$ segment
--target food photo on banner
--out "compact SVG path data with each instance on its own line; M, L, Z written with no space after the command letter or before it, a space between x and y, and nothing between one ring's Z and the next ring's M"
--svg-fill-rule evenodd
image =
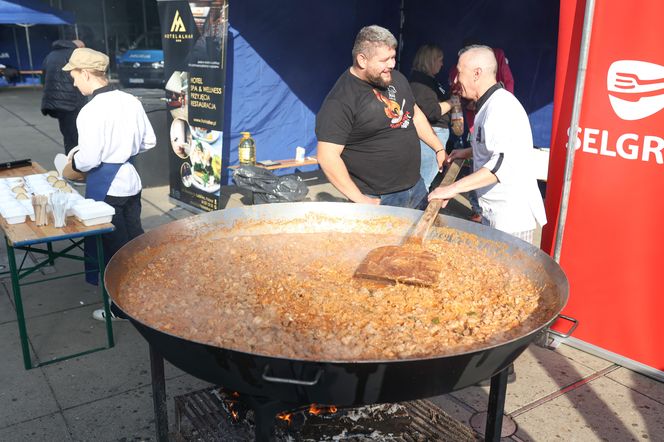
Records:
M170 197L190 206L207 211L220 209L220 198L222 159L224 90L225 76L225 54L228 18L227 0L196 1L163 1L158 2L162 33L162 41L165 55L166 97L169 110L168 125L172 152L169 156L169 169Z

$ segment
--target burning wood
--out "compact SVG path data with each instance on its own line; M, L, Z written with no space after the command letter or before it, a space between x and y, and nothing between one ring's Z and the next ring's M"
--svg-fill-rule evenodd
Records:
M288 426L290 426L292 422L292 413L291 413L283 412L285 413L281 413L277 414L276 418L287 423Z
M317 404L311 404L305 413L307 413L312 416L317 416L337 413L338 409L336 406L320 406ZM292 425L293 421L293 412L284 412L276 415L276 419L287 423L288 426Z
M317 416L321 414L332 414L337 412L339 409L335 406L318 406L317 404L313 404L308 408L308 413L312 415Z
M280 442L291 441L308 442L341 440L355 442L391 441L396 442L444 441L448 440L463 441L477 441L473 431L452 419L429 401L414 401L397 404L378 404L349 408L315 404L278 414L272 441ZM244 441L253 439L254 425L254 412L243 403L241 395L218 388L214 388L193 393L175 398L177 426L182 440ZM209 410L209 414L202 413L202 410Z

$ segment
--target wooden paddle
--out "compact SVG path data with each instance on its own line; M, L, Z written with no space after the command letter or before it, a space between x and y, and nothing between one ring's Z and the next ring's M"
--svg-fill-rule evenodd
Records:
M371 250L357 268L354 277L424 286L434 285L438 280L441 269L436 267L435 254L425 249L422 245L423 241L436 218L443 202L441 199L433 199L428 205L414 228L401 245L397 246L384 246ZM464 160L458 159L450 164L439 186L445 186L453 183L459 172Z

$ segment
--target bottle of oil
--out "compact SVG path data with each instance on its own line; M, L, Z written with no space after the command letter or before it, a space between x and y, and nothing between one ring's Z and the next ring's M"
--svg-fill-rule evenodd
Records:
M239 143L238 150L238 157L240 165L256 165L256 160L255 141L251 136L250 132L241 132L242 137Z
M462 136L464 129L464 122L462 109L460 100L457 95L453 95L450 100L451 104L451 109L450 113L451 121L451 128L453 133L458 136Z

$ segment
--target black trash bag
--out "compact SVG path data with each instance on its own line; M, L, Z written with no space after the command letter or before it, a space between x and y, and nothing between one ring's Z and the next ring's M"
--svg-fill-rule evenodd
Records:
M253 191L253 204L259 204L285 202L295 202L302 201L308 193L308 188L301 178L295 175L279 176L274 175L270 170L254 166L241 166L233 173L233 180L239 188Z

